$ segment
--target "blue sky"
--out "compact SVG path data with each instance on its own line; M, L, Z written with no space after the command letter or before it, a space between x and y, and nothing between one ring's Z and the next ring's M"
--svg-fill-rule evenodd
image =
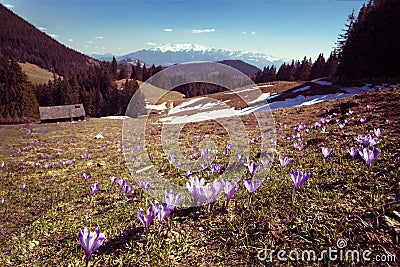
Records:
M353 8L357 14L362 4L369 1L333 0L295 0L221 1L154 1L118 0L114 1L96 0L0 0L15 13L64 44L86 54L97 53L111 53L121 55L167 43L192 43L217 48L264 53L278 57L300 59L306 56L315 59L321 51L327 57Z

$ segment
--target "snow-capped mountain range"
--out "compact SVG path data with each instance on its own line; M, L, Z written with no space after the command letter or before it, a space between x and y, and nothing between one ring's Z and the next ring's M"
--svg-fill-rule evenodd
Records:
M122 56L118 56L115 58L119 61L126 59L137 59L143 62L147 65L159 65L166 66L188 62L199 61L211 61L234 60L241 60L245 62L256 66L261 69L265 66L269 66L274 65L278 67L286 60L261 53L255 53L244 51L226 50L222 49L210 48L202 45L194 44L164 44L148 49L144 49ZM104 57L103 55L91 55L91 56L101 60L110 60L113 58L109 56Z

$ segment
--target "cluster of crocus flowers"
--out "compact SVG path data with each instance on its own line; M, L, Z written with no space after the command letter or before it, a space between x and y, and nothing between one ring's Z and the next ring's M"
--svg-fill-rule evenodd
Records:
M370 134L364 134L362 135L357 136L359 137L355 137L355 140L360 143L363 147L367 147L369 146L371 147L379 143L380 141L377 137L373 136ZM380 135L380 132L379 133Z
M226 194L227 200L227 205L233 196L237 192L239 188L236 182L232 181L225 181L217 179L212 182L205 184L204 178L198 179L198 177L194 177L190 176L189 180L186 184L186 187L191 194L193 198L193 205L199 205L201 208L205 203L209 204L214 201L218 199L219 195L223 192Z
M84 231L80 230L79 235L80 242L83 249L85 253L86 257L85 258L87 266L92 255L103 243L105 239L105 235L104 234L100 232L100 228L96 227L94 231L95 232L89 232L87 228L84 228Z
M152 186L151 183L148 182L144 180L137 180L137 182L140 188L142 188L144 190L149 190L151 187Z
M110 176L110 178L112 185L116 183L119 185L121 190L129 196L133 195L135 191L132 186L128 184L127 180L125 180L112 176Z

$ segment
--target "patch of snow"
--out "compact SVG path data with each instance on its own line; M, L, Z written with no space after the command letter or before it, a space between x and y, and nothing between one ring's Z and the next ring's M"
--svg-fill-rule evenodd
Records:
M271 110L294 107L311 105L328 100L334 100L353 96L358 94L376 89L376 87L371 88L366 86L362 87L337 87L346 92L344 93L340 92L332 94L320 95L315 95L307 97L300 95L294 98L288 98L284 100L270 103L261 103L255 106L249 107L239 110L232 108L224 108L215 110L199 112L192 115L174 116L170 116L160 119L160 122L171 124L176 124L216 119L249 114L258 112L269 109ZM168 115L189 110L202 110L214 107L217 103L210 103L200 104L190 107L188 106L204 98L204 97L200 98L197 98L181 104L170 111ZM263 93L260 97L250 103L255 103L274 98L281 94L276 94L272 96L267 93ZM304 91L307 86L305 87L297 89L303 91Z
M199 101L200 100L205 99L205 97L200 97L182 103L175 107L174 107L169 110L168 115L169 115L181 112L185 110L187 110L188 109L184 107L187 107ZM189 107L189 109L193 109L193 107Z
M238 115L234 108L229 108L231 109L225 109L215 110L204 112L200 112L192 115L174 116L170 116L160 119L160 121L169 124L183 124L192 122L196 122L221 118L232 117Z
M258 98L254 100L249 102L248 104L252 104L264 101L270 98L270 93L262 93Z
M146 104L145 108L150 110L151 109L160 111L168 109L167 108L166 106L167 102L165 102L163 103L158 105Z
M313 82L320 85L328 86L331 86L332 84L332 82L320 80Z
M310 89L310 86L307 86L300 88L293 91L292 90L293 93L305 91Z
M104 117L101 117L101 119L126 119L130 117L128 116L108 116Z

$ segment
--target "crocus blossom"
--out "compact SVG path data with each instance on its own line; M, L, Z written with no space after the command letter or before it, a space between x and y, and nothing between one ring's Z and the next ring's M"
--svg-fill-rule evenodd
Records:
M330 156L333 152L334 151L333 147L332 149L329 149L325 147L321 147L321 150L323 155L325 159Z
M355 157L361 149L360 148L356 148L352 147L350 148L346 148L347 152L349 153L352 158L353 161Z
M105 239L105 235L102 233L100 233L100 228L96 227L94 231L95 232L89 232L87 228L84 228L84 231L80 230L79 235L80 242L86 256L86 263L88 263L92 255L103 243Z
M378 138L369 134L365 135L365 134L362 135L357 136L359 137L355 137L355 140L360 143L363 147L372 146L373 146L379 143L381 141L377 139Z
M119 178L112 176L110 176L110 178L112 185L116 182L120 181L119 180Z
M159 223L161 224L164 219L165 218L171 215L172 209L170 209L166 203L158 204L160 203L156 203L154 204L153 205L153 209L154 207L156 214L157 212L157 216L159 219Z
M95 183L91 185L89 189L90 190L90 194L94 195L96 193L100 190L100 184L96 183Z
M3 168L7 165L5 164L7 163L3 162L2 161L1 168Z
M243 181L244 185L248 191L251 196L255 191L257 189L262 185L262 181L253 180L253 181L249 179L244 178Z
M137 182L140 188L145 189L143 190L147 190L150 189L152 185L148 182L144 180L137 180Z
M186 187L193 197L193 198L195 202L199 200L200 193L200 189L204 186L205 182L204 178L199 179L196 175L195 177L190 176L189 179L190 180L186 183Z
M309 173L304 173L300 171L295 171L291 169L290 172L290 174L292 178L294 185L294 192L296 193L301 185L308 180L311 176L311 174Z
M226 181L224 183L224 187L223 189L227 199L227 203L229 203L230 200L233 196L239 189L239 187L235 181L230 181L232 182Z
M294 144L293 142L294 148L298 149L300 151L305 147L301 145L301 143L294 142Z
M378 137L379 137L383 131L384 130L382 130L379 128L374 128L374 132L377 138Z
M145 211L142 209L140 209L138 213L137 211L136 214L138 218L142 223L146 230L147 232L148 230L150 225L156 217L157 217L158 213L157 207L153 204L151 203L148 209Z
M285 169L289 164L293 162L293 159L282 156L279 157L280 164L282 169Z
M173 191L172 189L169 193L165 192L165 203L166 203L168 208L172 210L176 207L180 205L183 201L184 200L184 196L180 193L179 192L176 196Z
M84 182L85 181L87 181L91 176L89 174L85 173L83 173Z
M363 148L365 149L359 151L360 156L363 158L367 166L370 167L373 161L379 156L381 152L378 148L374 148L372 151L367 148Z
M252 178L260 167L260 164L256 164L254 161L250 161L250 162L246 164L250 173L250 175Z

